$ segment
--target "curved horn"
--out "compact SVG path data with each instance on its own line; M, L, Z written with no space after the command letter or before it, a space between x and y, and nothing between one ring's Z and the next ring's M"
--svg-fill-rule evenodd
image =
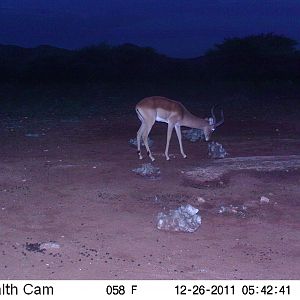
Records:
M222 119L217 123L216 122L215 127L217 127L224 123L224 114L222 109L221 111L221 115Z
M213 106L212 106L211 110L211 114L213 119L213 123L216 124L216 118L214 112L214 108L217 106L215 105Z
M214 126L217 127L224 123L224 113L222 109L221 111L221 115L222 119L218 122L216 120L215 113L214 115L214 110L217 105L215 105L211 108L211 112L214 122Z

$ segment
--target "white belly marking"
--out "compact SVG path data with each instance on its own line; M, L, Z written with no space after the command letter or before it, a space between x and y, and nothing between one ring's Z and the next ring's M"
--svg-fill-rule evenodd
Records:
M167 120L164 119L159 117L160 116L156 116L156 119L155 120L159 122L166 122L167 124Z

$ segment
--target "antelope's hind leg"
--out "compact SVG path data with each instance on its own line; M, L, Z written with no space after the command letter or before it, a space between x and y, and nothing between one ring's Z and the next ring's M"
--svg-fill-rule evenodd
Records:
M182 143L182 137L180 125L175 125L175 129L177 134L178 139L181 153L184 159L185 158L188 156L184 153Z
M155 160L154 157L153 157L148 144L148 136L150 132L155 121L153 121L153 123L149 125L149 123L146 127L142 135L145 146L147 150L147 153L150 159L153 161Z
M140 127L137 133L137 153L139 157L139 159L143 159L142 155L141 154L141 147L140 142L141 144L141 138L146 128L145 124L143 123L145 122L142 122Z
M170 123L168 123L167 135L167 139L165 151L166 160L170 160L168 153L169 149L169 145L172 134L173 128L174 130L174 125L173 125Z

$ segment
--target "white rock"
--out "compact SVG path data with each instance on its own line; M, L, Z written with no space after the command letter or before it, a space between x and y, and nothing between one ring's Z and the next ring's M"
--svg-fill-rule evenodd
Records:
M197 196L197 201L200 203L205 203L206 201L204 198L199 196L198 198Z
M40 249L53 249L51 250L56 249L60 249L61 246L56 242L47 242L43 243L40 245Z
M264 196L261 196L260 201L260 203L269 203L270 201L270 199Z

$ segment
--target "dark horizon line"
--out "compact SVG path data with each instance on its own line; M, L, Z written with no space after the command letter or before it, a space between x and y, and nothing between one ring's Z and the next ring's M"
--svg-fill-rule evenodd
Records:
M139 48L144 49L148 48L153 49L156 54L165 56L168 58L182 60L191 60L203 57L207 52L211 50L217 45L223 42L228 39L241 38L241 39L246 38L252 36L256 36L269 34L286 37L297 42L296 48L300 51L300 41L297 39L291 38L287 35L277 34L273 32L263 33L258 34L249 34L242 37L236 36L228 37L224 38L221 42L216 43L201 54L191 57L178 57L163 53L151 46L140 46L140 45L128 42L118 44L114 44L103 41L98 43L95 43L79 47L73 48L58 46L53 45L49 44L39 44L35 46L23 46L15 44L4 44L0 43L0 47L3 46L8 46L21 48L26 49L35 49L41 47L46 47L69 51L79 51L87 48L98 47L102 45L106 45L113 48L116 47L120 47L126 45L130 45Z
M41 47L49 47L72 52L73 51L79 51L87 48L98 47L102 45L106 45L112 47L112 48L116 47L120 47L125 45L129 45L140 48L149 48L154 50L158 55L162 55L173 59L183 60L188 59L186 60L192 59L196 59L205 55L205 53L201 54L197 56L189 57L181 57L171 56L171 55L160 52L156 49L154 47L148 46L140 46L136 44L128 42L117 44L116 45L107 43L105 42L101 42L97 44L91 44L84 46L76 48L62 47L49 44L39 44L35 46L23 46L15 44L6 44L0 43L0 48L1 46L8 47L16 47L24 49L35 49Z

